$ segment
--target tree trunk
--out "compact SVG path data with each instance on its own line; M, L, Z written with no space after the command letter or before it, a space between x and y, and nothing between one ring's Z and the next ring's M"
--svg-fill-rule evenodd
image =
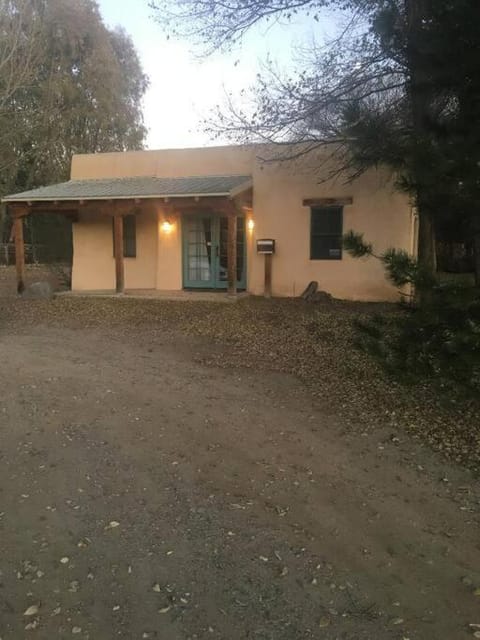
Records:
M419 200L418 207L419 224L418 237L418 261L420 266L429 274L435 275L437 269L436 246L436 242L434 218L433 212L428 205L423 204Z
M423 31L426 12L425 7L425 0L404 0L404 6L407 32L408 86L412 123L412 138L418 146L413 161L411 178L416 190L416 202L419 221L418 256L418 263L423 270L432 276L436 274L436 245L434 217L428 193L428 176L425 170L424 161L423 146L429 144L428 110L430 102L429 79L425 72L422 51Z
M474 235L473 241L474 255L474 266L475 282L475 286L480 288L480 229Z

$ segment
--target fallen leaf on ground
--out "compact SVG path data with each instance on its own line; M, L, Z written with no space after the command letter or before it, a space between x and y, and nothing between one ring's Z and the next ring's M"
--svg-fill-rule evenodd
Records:
M171 606L166 606L168 607L165 607L159 610L159 613L165 614L166 613L171 609Z
M25 630L32 630L37 628L39 623L38 620L34 620L33 622L29 623L25 626Z
M36 615L39 611L39 605L30 605L25 611L23 615L26 616L31 616Z

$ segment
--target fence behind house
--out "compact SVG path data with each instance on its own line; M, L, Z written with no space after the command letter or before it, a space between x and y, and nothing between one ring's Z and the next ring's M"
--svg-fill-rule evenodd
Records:
M28 264L50 264L59 262L64 263L66 262L64 251L58 252L51 246L39 244L33 244L25 243L25 262ZM7 266L15 264L15 244L12 242L8 242L4 243L0 243L0 265L5 265Z

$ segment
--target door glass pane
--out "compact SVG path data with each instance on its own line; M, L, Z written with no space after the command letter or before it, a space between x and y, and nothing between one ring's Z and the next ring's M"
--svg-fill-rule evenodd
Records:
M219 244L219 256L218 279L219 282L228 282L228 256L227 252L228 248L228 217L220 217Z
M192 282L210 282L212 275L212 238L211 219L207 217L198 217L188 221L188 237L187 268L188 280Z

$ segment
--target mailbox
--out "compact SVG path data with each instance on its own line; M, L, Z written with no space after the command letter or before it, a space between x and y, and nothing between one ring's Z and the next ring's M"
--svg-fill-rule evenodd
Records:
M258 239L256 243L257 247L257 254L275 254L275 239Z

